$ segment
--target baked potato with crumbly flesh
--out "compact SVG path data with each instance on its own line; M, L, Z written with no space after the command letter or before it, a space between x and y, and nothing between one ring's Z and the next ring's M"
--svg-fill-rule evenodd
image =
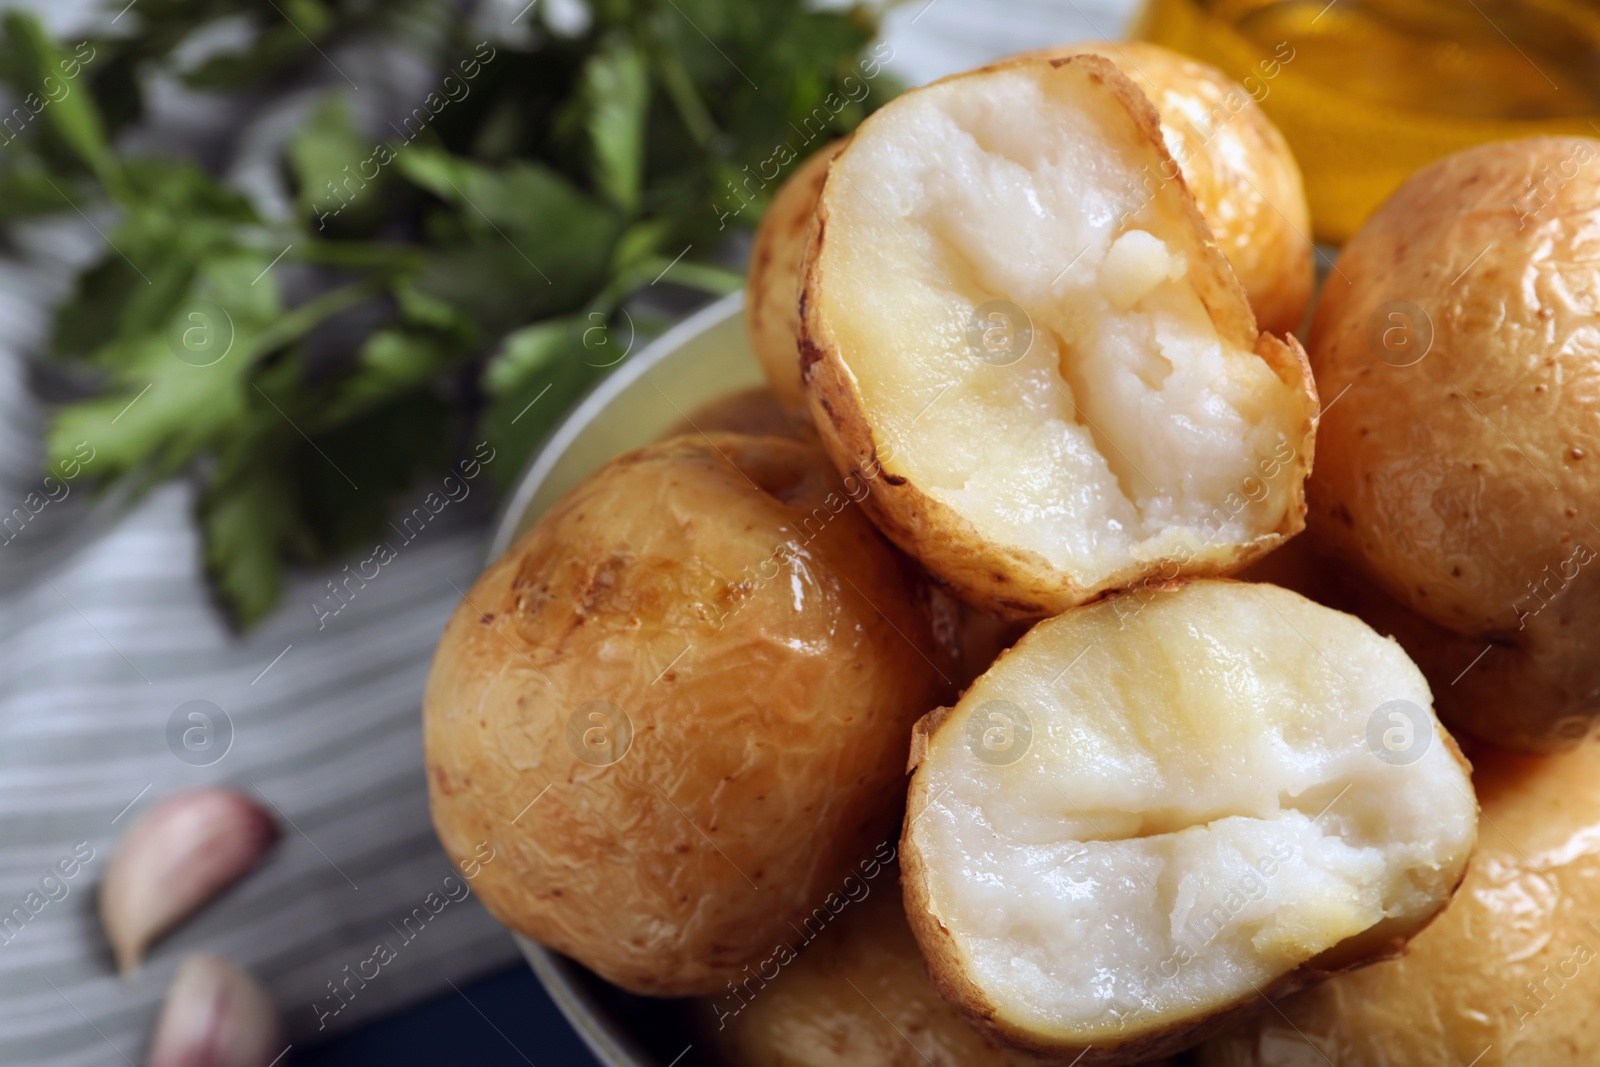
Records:
M673 438L617 458L574 488L473 585L445 628L424 697L425 752L434 825L448 853L459 862L487 841L497 856L473 881L475 892L500 921L633 992L667 996L713 993L766 953L864 855L897 832L911 724L948 693L956 651L936 635L921 574L876 533L859 506L871 484L840 479L815 447L788 440L722 434Z
M1394 955L1446 905L1465 871L1478 817L1464 758L1433 717L1427 683L1399 647L1355 619L1271 585L1201 579L1149 587L1084 606L1037 625L949 708L936 710L917 726L901 855L906 912L939 991L997 1040L1080 1064L1125 1064L1180 1050L1274 997L1343 970Z
M1600 713L1600 659L1592 649L1600 619L1600 419L1600 367L1594 345L1600 250L1592 235L1600 223L1600 140L1551 137L1483 145L1440 160L1409 179L1345 247L1321 297L1308 344L1320 389L1330 400L1318 438L1318 473L1309 496L1319 537L1398 601L1448 634L1453 647L1430 674L1446 722L1500 746L1537 751L1570 747L1590 734Z
M1158 183L1132 205L1126 198L1144 175L1172 166L1153 107L1136 86L1101 56L1081 55L1064 59L1012 61L909 91L868 118L830 165L808 251L802 311L802 370L817 431L841 472L882 474L883 489L865 502L883 531L968 601L1020 618L1046 616L1152 576L1229 574L1301 529L1317 404L1308 369L1296 343L1259 333L1247 300L1181 179Z

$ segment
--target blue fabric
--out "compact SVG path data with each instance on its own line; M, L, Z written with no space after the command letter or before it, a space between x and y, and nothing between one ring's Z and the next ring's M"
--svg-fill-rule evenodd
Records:
M520 965L429 1000L409 1010L304 1052L296 1048L289 1058L290 1067L392 1067L409 1064L426 1064L430 1067L523 1067L530 1062L538 1067L599 1067L527 967Z

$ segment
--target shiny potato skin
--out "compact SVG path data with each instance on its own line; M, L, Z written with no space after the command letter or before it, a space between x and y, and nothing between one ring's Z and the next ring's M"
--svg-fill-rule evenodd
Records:
M771 390L784 410L800 422L809 422L797 342L800 330L799 302L803 280L802 269L808 234L831 161L847 142L844 138L825 146L802 162L779 188L756 230L746 288L745 319L750 344L768 379Z
M955 1009L941 999L928 979L920 952L907 924L892 867L877 882L867 883L869 894L846 907L815 941L798 947L797 955L769 982L751 983L748 996L723 995L704 1005L704 1029L726 1064L742 1067L923 1067L930 1062L941 1067L1036 1067L1049 1061L993 1044L970 1027Z
M937 639L942 647L953 654L953 669L947 671L954 686L963 688L990 667L1000 653L1024 634L1028 624L1010 621L969 606L935 586L929 586L929 602ZM732 392L710 400L687 415L681 423L668 431L662 438L693 433L737 433L755 436L784 437L816 444L816 436L809 425L790 420L769 387L756 387Z
M485 841L496 854L473 881L476 892L499 920L631 991L655 995L710 994L761 957L863 856L895 837L910 725L945 693L949 656L935 640L919 575L881 539L816 450L790 440L719 435L674 438L617 458L576 487L476 582L445 627L424 698L425 749L434 823L449 855L463 863ZM623 721L632 722L631 747L621 750Z
M1319 390L1330 402L1318 436L1318 476L1310 486L1311 523L1335 553L1353 562L1393 598L1439 628L1450 648L1435 664L1418 656L1438 694L1438 711L1449 725L1500 745L1534 752L1570 747L1589 734L1600 711L1600 660L1590 639L1600 626L1600 534L1592 523L1600 513L1600 365L1589 342L1600 283L1600 167L1592 166L1600 142L1585 138L1538 138L1485 145L1438 161L1411 177L1346 246L1321 298L1308 347Z
M1464 883L1452 906L1414 940L1407 955L1331 981L1280 1003L1282 1015L1268 1011L1202 1047L1194 1059L1202 1067L1294 1067L1315 1062L1340 1067L1584 1067L1600 1061L1600 1018L1593 1012L1600 992L1600 859L1593 843L1600 835L1600 746L1591 743L1561 754L1532 756L1501 752L1480 744L1469 749L1483 818L1478 848Z
M1301 173L1288 143L1248 91L1215 68L1155 44L1138 41L1085 41L1032 54L1058 56L1092 52L1113 61L1145 94L1157 108L1165 141L1219 246L1248 295L1261 330L1284 335L1299 328L1309 305L1315 275L1309 211Z

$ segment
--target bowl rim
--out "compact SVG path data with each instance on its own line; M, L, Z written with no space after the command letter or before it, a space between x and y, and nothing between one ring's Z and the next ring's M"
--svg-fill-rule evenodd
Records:
M608 408L615 398L684 347L743 312L744 296L742 290L717 299L674 325L586 393L539 444L494 518L484 561L487 567L512 546L525 513L552 472L580 434ZM656 1058L643 1050L594 997L579 975L579 964L514 932L513 937L546 992L592 1054L606 1067L657 1067Z
M741 290L718 299L681 320L648 344L642 351L591 388L555 426L536 449L495 516L484 563L491 563L506 551L514 541L521 518L548 477L581 432L601 414L617 396L688 343L743 311L744 295Z

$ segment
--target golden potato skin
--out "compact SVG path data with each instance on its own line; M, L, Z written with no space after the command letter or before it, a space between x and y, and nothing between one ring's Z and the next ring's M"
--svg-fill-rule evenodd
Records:
M1446 723L1503 746L1535 752L1570 747L1589 733L1600 710L1600 660L1589 646L1600 625L1600 568L1591 566L1600 542L1593 518L1600 513L1600 367L1591 338L1600 279L1600 167L1592 166L1600 142L1582 138L1542 138L1486 145L1441 160L1412 176L1346 246L1322 296L1311 333L1310 353L1320 392L1330 401L1319 432L1319 472L1310 489L1311 522L1334 552L1353 562L1395 599L1451 636L1449 653L1425 666Z
M797 344L800 330L799 306L806 241L830 163L847 142L843 138L824 147L802 162L779 188L756 230L746 288L745 317L749 342L781 407L796 419L809 422Z
M1196 1059L1204 1067L1294 1067L1314 1063L1348 1067L1588 1067L1600 1059L1600 913L1600 746L1590 743L1559 755L1531 756L1500 752L1481 745L1470 750L1483 819L1478 848L1465 882L1451 907L1413 941L1408 955L1336 979L1280 1003L1281 1015L1270 1010L1203 1047Z
M931 983L904 915L892 867L864 898L848 905L819 938L799 950L797 956L770 981L752 989L748 1001L729 995L708 1002L706 1032L726 1063L740 1067L927 1067L1036 1067L1045 1062L1027 1053L994 1045L969 1026L956 1010L941 999Z
M879 529L967 603L1008 620L1036 620L1156 576L1227 577L1289 539L1305 526L1305 481L1313 467L1318 407L1317 390L1305 352L1293 336L1282 338L1259 331L1247 298L1210 235L1195 203L1180 181L1160 184L1152 193L1194 224L1182 251L1200 266L1189 275L1220 336L1260 357L1279 379L1296 387L1301 413L1293 458L1285 464L1295 493L1278 529L1245 544L1209 546L1186 561L1160 559L1135 562L1086 587L1031 550L989 542L953 507L929 495L896 468L895 458L880 448L857 387L820 300L829 282L822 261L830 215L826 183L808 239L801 304L800 366L816 431L837 469L859 479L867 471L879 473L883 488L863 501ZM1170 162L1153 105L1115 65L1094 54L1047 60L1107 89L1126 111L1153 169ZM1042 60L1013 59L999 65ZM953 75L948 81L983 72ZM881 121L882 110L866 121Z
M1113 61L1149 98L1158 112L1166 143L1219 246L1248 294L1261 330L1283 335L1299 328L1309 305L1315 274L1310 218L1301 172L1286 140L1248 91L1215 68L1155 44L1138 41L1087 41L1032 53L1050 58L1092 52Z
M657 995L708 994L760 958L863 856L895 834L910 725L945 696L951 653L935 640L919 575L882 540L815 448L782 439L719 435L674 438L617 458L574 489L477 580L444 630L424 697L425 748L434 823L449 855L462 862L485 840L497 854L473 882L486 907L508 926L573 957L625 990ZM623 748L623 722L631 722L631 747Z

